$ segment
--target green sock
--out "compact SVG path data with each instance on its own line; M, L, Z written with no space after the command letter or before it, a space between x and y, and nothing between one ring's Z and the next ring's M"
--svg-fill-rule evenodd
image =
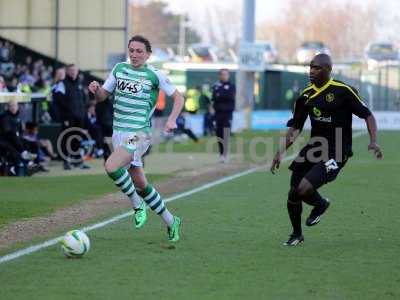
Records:
M108 176L114 181L115 185L119 187L122 191L125 194L130 198L132 197L135 192L135 188L132 180L127 170L123 168L121 168L113 172L108 173Z
M161 217L165 223L168 227L171 227L174 221L174 217L173 216L166 207L166 206L161 196L154 187L153 187L149 184L142 190L138 190L137 192L143 199L150 208L156 213L161 216Z

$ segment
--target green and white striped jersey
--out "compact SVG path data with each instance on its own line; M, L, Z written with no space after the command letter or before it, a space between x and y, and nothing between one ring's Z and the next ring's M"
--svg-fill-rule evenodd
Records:
M114 103L113 130L126 132L149 131L151 125L150 120L155 108L155 107L160 88L170 97L175 91L176 87L172 85L165 75L153 67L146 64L142 67L137 69L133 68L131 64L123 62L116 64L103 85L103 88L107 91L114 94L115 98Z

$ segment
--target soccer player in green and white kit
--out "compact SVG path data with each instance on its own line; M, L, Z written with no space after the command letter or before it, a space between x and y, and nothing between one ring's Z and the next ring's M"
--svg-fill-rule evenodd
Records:
M131 38L128 44L129 63L124 62L116 64L103 85L95 81L90 83L89 90L94 94L97 101L103 101L114 92L113 134L112 139L114 151L105 163L105 170L114 183L130 198L135 213L134 220L136 228L141 228L147 220L146 204L164 220L168 230L168 237L171 242L179 241L180 218L171 214L167 208L162 198L155 188L148 183L143 168L141 157L147 150L151 142L151 125L150 120L155 108L157 97L160 89L173 98L174 102L172 110L167 120L164 130L170 132L177 127L176 120L183 107L184 100L182 96L177 90L161 72L146 64L147 60L151 54L151 44L146 38L136 35Z

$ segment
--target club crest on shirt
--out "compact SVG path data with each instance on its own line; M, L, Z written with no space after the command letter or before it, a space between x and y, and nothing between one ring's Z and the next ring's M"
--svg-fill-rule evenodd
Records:
M328 93L325 98L325 100L329 103L333 102L335 98L333 93Z

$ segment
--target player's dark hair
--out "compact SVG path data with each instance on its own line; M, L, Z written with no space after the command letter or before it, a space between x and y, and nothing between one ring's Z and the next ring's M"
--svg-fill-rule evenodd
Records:
M130 44L130 43L136 41L144 44L147 52L151 53L152 51L151 45L149 40L146 38L140 35L135 35L130 39L128 43L128 48Z

